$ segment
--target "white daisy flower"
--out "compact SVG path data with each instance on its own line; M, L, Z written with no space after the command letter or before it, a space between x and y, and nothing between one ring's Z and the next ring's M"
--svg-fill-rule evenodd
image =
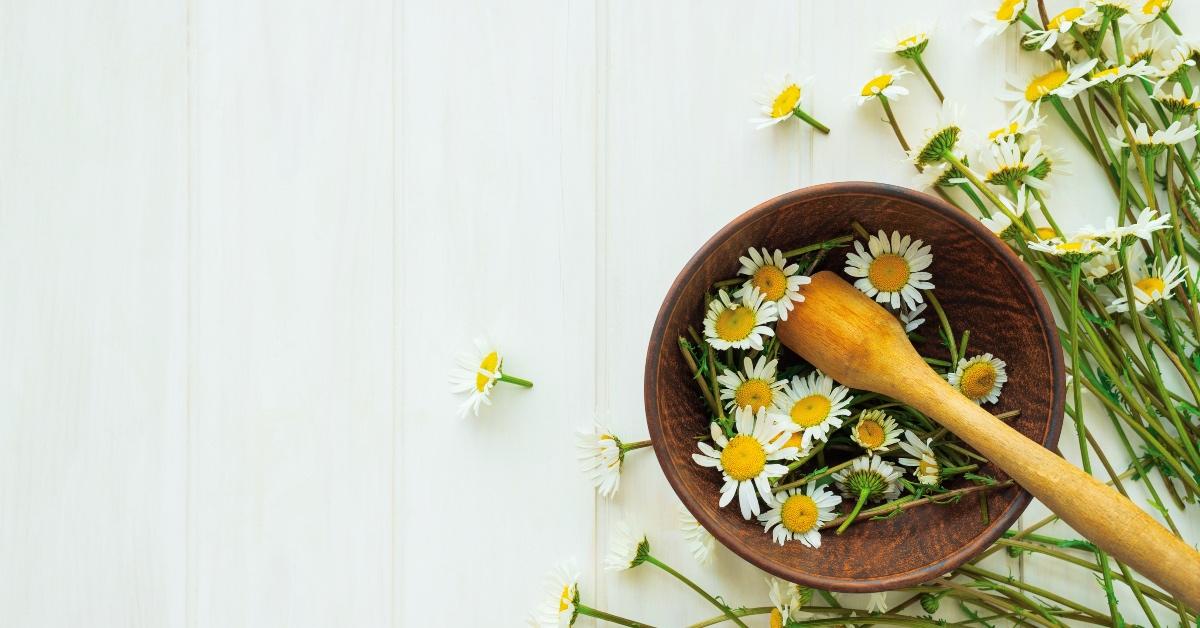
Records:
M604 568L609 571L621 571L635 567L644 562L649 554L651 548L645 535L641 533L634 533L632 528L624 521L619 521L614 526L609 538L608 551L604 560Z
M1046 118L1034 116L1035 117L1019 117L1011 120L1006 124L989 132L987 136L988 142L995 142L1007 139L1019 140L1024 136L1029 135L1037 130Z
M706 564L710 561L714 543L714 537L680 504L680 511L679 524L687 546L690 552L699 564Z
M1148 127L1145 123L1139 123L1134 130L1134 147L1142 156L1154 156L1159 154L1168 147L1188 140L1196 136L1198 132L1197 128L1192 125L1183 126L1182 121L1176 121L1164 129L1160 129L1150 133Z
M858 420L851 430L851 439L863 448L868 455L887 449L899 441L900 433L898 425L895 420L882 410L870 409L861 412Z
M955 154L961 130L959 125L962 114L962 108L953 100L945 99L934 126L926 129L920 142L914 144L912 149L907 152L910 162L922 167L932 164L944 162L947 151Z
M854 285L868 296L881 303L890 303L893 309L898 309L902 300L910 309L924 300L919 290L935 288L930 281L932 274L926 271L933 259L930 246L923 246L922 240L913 240L907 235L901 237L897 230L889 238L881 229L877 236L870 236L866 250L858 239L854 243L855 251L847 254L847 264L844 271L849 276L858 278Z
M893 100L909 93L907 89L897 84L898 79L912 73L902 67L898 67L886 72L880 69L876 69L870 80L862 87L858 100L860 106L873 98L880 96Z
M1098 240L1085 233L1081 233L1070 238L1052 237L1035 242L1027 243L1030 249L1062 258L1069 262L1082 262L1108 250L1106 246ZM1041 237L1047 233L1040 229L1037 234Z
M769 506L775 504L770 484L771 479L782 476L788 472L787 466L771 462L787 458L796 452L793 448L781 447L787 439L787 432L779 432L774 421L764 408L756 414L744 408L735 410L735 435L728 439L716 423L711 424L711 436L718 449L703 442L698 443L701 454L693 454L693 460L701 466L715 468L722 472L725 483L721 489L720 508L728 505L737 494L741 514L745 520L761 513L759 495Z
M1147 241L1151 241L1153 232L1170 227L1170 217L1166 215L1158 215L1157 210L1147 207L1140 212L1136 221L1127 225L1117 226L1114 219L1110 217L1106 219L1106 229L1098 236L1109 238L1114 244L1119 243L1128 238L1137 238Z
M779 427L801 436L800 449L807 450L813 443L826 440L829 433L842 425L844 417L850 414L848 407L852 400L846 387L836 384L833 379L817 370L804 379L793 375L789 386L785 384L777 398L775 411L779 416Z
M619 486L624 455L621 441L611 431L596 425L592 431L580 430L577 435L577 456L581 469L602 497L609 498L618 490Z
M568 562L556 568L547 578L548 595L546 600L534 609L528 620L529 625L538 628L562 628L574 625L578 612L579 591L578 586L579 572L572 562Z
M744 357L743 372L735 372L727 369L716 379L721 386L720 398L726 401L726 407L730 412L739 407L747 407L754 412L773 405L780 396L780 390L786 385L786 381L776 379L776 369L778 360L768 360L766 356L760 356L756 364L750 357Z
M1156 64L1158 72L1155 76L1163 80L1172 80L1185 73L1189 68L1197 66L1193 57L1193 48L1182 40L1176 39L1174 46L1164 52Z
M835 518L835 509L842 501L841 497L828 491L824 486L819 487L813 482L809 482L804 490L797 488L786 491L776 496L779 504L758 517L766 532L770 532L774 541L782 546L788 540L799 541L809 548L819 548L821 544L820 527Z
M472 412L477 416L481 405L490 405L490 395L493 387L497 381L503 381L527 387L533 386L526 380L506 375L502 371L503 356L485 337L479 337L474 340L475 352L460 354L457 359L457 366L450 374L451 391L456 394L469 393L467 399L459 406L458 413L461 418Z
M1097 59L1090 59L1083 62L1066 67L1055 65L1045 72L1035 76L1023 85L1010 81L1015 89L1004 92L1001 96L1001 100L1015 103L1010 118L1037 118L1040 103L1045 97L1054 96L1065 99L1072 98L1092 85L1087 76L1097 63Z
M1097 281L1106 281L1116 278L1116 274L1121 268L1118 255L1116 251L1110 250L1102 252L1082 263L1081 267L1082 275L1088 282L1093 283Z
M1141 312L1149 305L1162 301L1168 297L1173 289L1185 281L1185 269L1180 257L1176 256L1164 264L1144 270L1141 278L1132 283L1137 311ZM1129 312L1128 300L1127 295L1113 299L1105 309L1110 312Z
M1172 4L1174 0L1144 0L1140 8L1136 8L1130 13L1138 23L1146 23L1151 22L1159 18Z
M914 186L919 188L952 187L968 183L969 181L963 174L948 162L943 161L928 165L913 177ZM954 149L954 157L965 164L967 163L965 152L960 149Z
M769 325L777 320L777 312L774 302L766 301L764 295L756 289L748 291L744 291L738 301L734 302L724 290L720 290L717 297L710 302L704 323L705 336L709 344L719 350L734 348L763 350L763 336L774 336L774 331Z
M920 303L916 308L902 308L899 317L901 323L906 333L911 333L920 327L926 320L921 316L928 306L924 303Z
M1163 79L1156 85L1153 97L1163 108L1174 114L1182 116L1195 114L1200 108L1200 86L1194 86L1189 95L1179 83L1173 83L1171 92L1164 91L1163 86L1167 80Z
M947 375L948 383L966 397L978 404L989 403L996 403L1007 380L1006 363L988 352L974 357L960 359L955 370Z
M923 442L910 430L905 430L905 441L900 441L899 446L912 457L903 457L898 459L899 464L906 466L914 467L914 473L920 483L926 485L935 486L940 483L941 475L941 468L930 444L931 438Z
M1119 65L1091 72L1090 77L1093 83L1098 83L1102 82L1110 84L1115 84L1123 81L1131 77L1145 78L1155 75L1157 71L1154 67L1150 66L1145 60L1139 60L1133 64Z
M1009 214L1001 212L994 214L989 218L980 218L981 223L1001 239L1011 239L1020 236L1020 229L1014 226ZM1030 207L1041 207L1040 203L1030 194L1026 190L1025 186L1021 186L1017 191L1016 203L1005 197L1000 197L1001 201L1011 214L1019 219L1023 217ZM1049 235L1053 236L1052 230Z
M760 107L760 116L750 119L750 124L755 124L757 129L763 129L792 118L795 114L796 109L800 106L804 92L813 77L808 77L798 80L793 79L790 74L785 73L776 77L768 77L765 81L766 85L765 91L755 96L755 101Z
M758 250L750 248L747 255L739 258L741 265L738 274L750 277L733 296L740 299L746 291L757 289L764 295L766 301L775 303L777 314L781 320L787 320L788 312L794 308L794 302L801 302L805 299L799 291L800 286L810 283L810 278L799 273L799 264L789 264L779 249L772 254L765 248Z
M1046 190L1049 186L1043 179L1036 176L1042 173L1046 159L1040 138L1035 138L1024 151L1015 139L1010 137L989 144L980 151L980 161L986 173L985 180L990 184L1006 188L1010 185L1024 185L1041 190Z
M927 46L929 41L929 34L932 30L932 26L910 23L892 31L889 36L879 39L876 44L876 49L881 52L895 54L903 58L913 58L921 54Z
M1127 0L1091 0L1093 7L1103 15L1111 20L1115 20L1132 12L1132 8Z
M1004 32L1009 26L1019 19L1025 9L1027 0L992 0L997 4L994 10L976 13L973 17L983 25L975 42L976 46L989 38L997 36Z
M1052 17L1046 24L1046 30L1032 30L1024 35L1024 42L1028 45L1037 45L1041 51L1047 51L1054 47L1060 36L1067 34L1075 24L1085 28L1093 26L1099 23L1099 15L1094 9L1082 7L1071 7Z
M864 504L869 501L889 501L894 499L901 493L898 481L903 473L876 455L865 455L853 460L849 468L836 472L832 477L838 488L846 496L856 500L855 508L847 515L842 526L837 530L839 534L854 521Z
M887 601L887 596L888 592L873 592L868 598L865 610L869 613L885 613L889 608Z

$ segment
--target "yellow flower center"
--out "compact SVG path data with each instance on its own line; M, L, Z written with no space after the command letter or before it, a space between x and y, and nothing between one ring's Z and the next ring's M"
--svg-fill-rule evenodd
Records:
M997 373L993 365L988 362L976 362L966 368L959 381L959 389L965 396L974 401L984 398L992 391L996 380Z
M996 19L1002 21L1010 21L1014 19L1017 13L1017 9L1022 6L1025 0L1003 0L995 15Z
M1112 76L1116 76L1120 70L1119 65L1114 67L1105 69L1097 72L1093 72L1092 75L1094 79L1098 79Z
M1059 244L1057 248L1062 251L1071 252L1079 252L1082 250L1083 242L1074 241L1072 242L1066 242Z
M1147 295L1152 295L1156 293L1164 293L1166 284L1162 278L1156 277L1148 277L1133 283L1136 287Z
M795 432L791 434L781 448L792 448L801 449L802 445L802 432Z
M571 589L569 583L568 585L564 585L562 593L560 596L559 607L559 612L561 613L566 611L569 607L571 603Z
M765 407L772 401L773 393L770 383L762 379L754 378L740 384L735 392L735 402L738 407L750 406L756 412Z
M864 85L861 92L861 96L868 97L880 92L892 84L893 77L889 72L878 76L872 79Z
M769 615L769 628L783 628L784 622L781 613L778 608L772 608Z
M889 253L880 255L872 261L868 269L868 277L872 285L881 292L897 292L907 284L910 273L907 261L899 255Z
M897 44L897 48L907 49L915 46L925 39L926 35L925 33L919 33L901 40Z
M1052 18L1046 25L1047 30L1058 29L1064 23L1069 23L1073 22L1084 14L1085 10L1079 7L1074 7L1065 10Z
M796 84L792 84L783 89L773 102L771 114L772 118L778 118L792 115L801 98L801 88Z
M781 509L781 517L783 526L792 532L801 533L811 531L815 526L818 519L818 511L817 506L811 497L801 494L797 494L788 498L784 503Z
M1148 0L1144 5L1142 9L1144 14L1151 15L1159 12L1169 7L1171 0Z
M923 458L918 462L917 473L920 476L938 476L941 471L936 463L931 463L927 460Z
M499 364L499 356L497 352L493 351L485 356L480 365L480 369L489 373L495 373ZM485 375L482 373L477 373L476 380L476 388L478 392L482 393L491 379L491 375Z
M1005 136L1012 135L1017 132L1019 123L1014 121L1008 125L995 130L988 134L988 140L993 141L1000 137Z
M876 420L866 419L858 422L855 428L855 432L858 440L864 447L871 449L879 448L883 444L885 435L883 425Z
M751 480L758 476L764 468L766 463L766 453L762 445L753 437L745 435L739 435L732 438L722 452L721 457L722 466L727 475L735 481L744 481Z
M1037 101L1054 90L1062 86L1070 76L1065 69L1058 68L1041 75L1040 75L1031 80L1025 91L1025 97L1027 101L1032 102Z
M770 301L778 301L785 296L787 285L787 278L782 269L773 265L764 265L755 272L751 279L752 285L763 293L766 299Z
M715 329L719 338L731 342L745 339L752 333L757 318L751 308L734 306L721 312L716 318Z
M1047 240L1056 237L1056 234L1051 227L1040 227L1036 229L1036 234L1039 240Z
M826 419L832 406L831 402L825 395L813 394L800 399L794 403L790 411L791 420L797 425L806 428L818 425Z

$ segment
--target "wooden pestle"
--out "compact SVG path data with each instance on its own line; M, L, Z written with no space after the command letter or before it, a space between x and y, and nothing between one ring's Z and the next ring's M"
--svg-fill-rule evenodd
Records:
M942 425L991 460L1080 534L1186 603L1192 610L1200 610L1200 552L1174 535L1122 495L1020 433L956 391L917 354L899 323L889 312L832 272L824 271L812 276L812 282L800 289L806 301L797 304L786 321L778 321L776 333L784 345L840 383L853 388L878 392L910 405Z

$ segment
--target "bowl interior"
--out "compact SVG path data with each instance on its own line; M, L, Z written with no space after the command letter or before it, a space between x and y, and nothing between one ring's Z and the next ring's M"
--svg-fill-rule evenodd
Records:
M804 189L767 201L733 221L703 246L678 276L660 311L649 346L645 384L647 419L658 459L669 482L690 511L719 541L756 566L792 582L837 591L880 591L912 585L948 572L991 544L1012 524L1031 498L1017 487L987 493L988 523L983 522L980 501L973 496L952 505L922 505L892 519L853 525L842 536L824 532L820 549L810 549L797 542L776 545L757 522L743 520L735 504L719 509L720 473L692 462L697 436L707 433L708 416L676 343L691 324L700 329L705 295L714 282L735 276L739 258L751 246L785 250L851 233L850 221L858 221L870 232L897 230L932 245L935 292L957 334L970 329L968 356L989 352L1007 362L1008 381L997 404L984 406L994 413L1020 409L1021 414L1010 423L1024 435L1048 447L1055 447L1061 426L1064 385L1062 359L1053 318L1031 275L1011 251L973 218L935 198L901 188L871 183L836 183ZM925 356L948 357L945 349L937 345L937 317L929 308L920 333L931 339L918 348ZM847 247L831 250L819 268L843 272ZM991 463L979 471L1001 479L1008 477Z

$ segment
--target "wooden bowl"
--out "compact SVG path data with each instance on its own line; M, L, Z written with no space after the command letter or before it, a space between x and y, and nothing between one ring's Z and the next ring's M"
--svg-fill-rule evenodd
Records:
M660 465L672 488L698 521L724 545L757 567L792 582L826 590L853 592L885 591L913 585L944 575L989 546L1011 526L1030 501L1030 494L1016 487L987 493L990 522L984 524L979 501L972 496L954 505L924 505L892 519L855 524L841 536L825 531L820 549L807 548L797 541L778 546L756 521L743 520L735 503L719 508L720 472L697 465L690 456L697 451L696 437L708 432L709 416L676 343L690 324L701 330L705 294L716 281L734 277L739 267L738 259L750 246L785 250L851 233L850 222L855 219L870 232L898 230L933 245L932 273L937 295L957 333L970 328L969 355L990 352L1007 362L1008 381L997 404L985 407L994 413L1021 410L1011 424L1023 434L1049 448L1055 448L1061 427L1065 387L1063 359L1053 316L1031 274L1011 250L973 218L935 197L878 183L848 182L821 185L784 194L747 211L708 240L683 268L665 298L654 326L647 355L644 389L648 427ZM831 251L820 268L843 271L847 247ZM930 340L918 348L924 356L948 357L947 351ZM922 333L935 340L937 320L930 307ZM998 478L1008 477L992 464L979 470Z

